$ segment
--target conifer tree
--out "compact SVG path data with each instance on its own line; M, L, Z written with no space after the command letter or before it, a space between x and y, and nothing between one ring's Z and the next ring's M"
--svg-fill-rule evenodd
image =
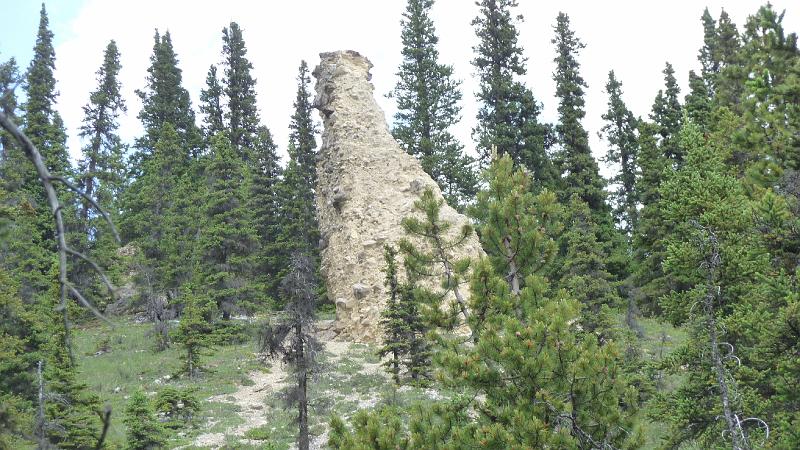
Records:
M533 173L537 186L552 186L559 176L547 153L547 149L552 145L551 129L538 121L541 107L530 90L517 79L526 74L525 61L518 40L517 22L521 20L521 16L512 16L512 9L517 6L516 0L483 0L479 3L480 13L472 22L480 42L473 50L476 56L472 62L480 78L480 89L476 96L481 104L477 117L478 124L473 131L473 138L476 142L481 168L489 165L493 147L500 154L510 154L514 163L525 167Z
M123 238L135 242L155 273L155 286L158 291L166 294L169 299L177 298L182 284L190 279L192 267L185 263L193 259L194 241L185 237L196 235L200 216L197 199L202 197L204 186L194 181L194 164L188 167L180 136L171 123L166 123L151 153L145 162L141 173L126 191L123 200L123 214L121 220Z
M212 137L219 133L223 132L225 128L224 123L224 116L222 104L222 100L223 90L217 74L217 66L211 65L208 72L206 80L206 88L201 92L200 99L201 100L200 111L204 114L203 123L203 132L207 143L209 143Z
M464 293L464 284L470 262L468 258L456 259L454 252L472 231L471 225L466 224L457 230L451 230L452 224L440 218L440 211L444 201L435 198L432 190L428 187L414 203L415 215L404 218L401 223L404 231L410 238L399 241L399 248L403 255L405 268L410 277L415 280L429 277L430 281L441 286L441 290L437 292L420 288L415 293L425 319L429 325L451 330L463 322L472 328L470 313ZM422 245L415 245L410 239L421 239Z
M178 65L178 59L173 47L170 33L166 32L163 36L156 30L154 37L153 53L150 58L151 65L148 69L146 88L135 91L144 105L138 116L144 128L144 135L135 142L139 152L135 155L134 175L139 175L137 168L141 170L145 160L154 152L155 145L160 138L164 125L169 123L178 135L180 154L187 167L189 161L197 157L201 143L199 131L195 123L195 117L188 91L182 87L182 72Z
M211 324L216 307L213 301L207 294L204 289L192 284L186 284L183 288L184 307L179 325L173 334L174 341L180 344L185 352L183 356L179 374L186 374L191 380L199 375L202 369L202 359L213 345L211 333L213 329Z
M605 252L596 237L597 232L588 206L574 194L567 207L565 225L565 232L562 238L566 247L566 253L562 270L561 285L567 288L572 297L579 300L583 305L581 322L585 331L596 334L600 344L614 337L614 323L613 310L619 306L621 302L613 282L613 276L607 271Z
M237 310L252 311L253 306L244 304L251 298L252 287L249 279L253 269L251 253L256 243L256 236L249 211L246 207L246 189L248 178L244 165L239 156L233 149L226 135L218 134L212 138L212 145L210 159L205 169L208 186L208 196L202 200L203 218L200 235L197 244L198 260L204 288L226 320Z
M429 345L425 336L426 327L419 313L414 287L416 281L413 273L407 273L407 280L401 284L398 277L397 250L390 246L384 246L385 271L386 275L385 284L388 290L388 297L386 306L381 314L381 323L384 332L383 343L377 354L382 357L390 356L384 365L397 385L401 384L401 371L404 367L414 381L418 381L426 376L430 362Z
M580 66L576 58L578 54L585 46L570 28L569 16L560 12L554 29L556 35L552 42L557 48L556 69L553 77L556 83L556 95L559 100L559 123L556 127L559 141L562 147L559 157L562 167L564 189L561 193L562 201L567 201L573 194L577 194L590 208L596 216L596 221L603 224L607 223L608 208L606 201L604 181L600 176L598 166L592 155L588 140L588 135L581 122L585 115L584 89L587 85L579 72Z
M658 127L659 147L664 155L674 167L678 167L683 161L683 150L680 149L677 137L683 122L683 111L679 99L680 90L674 75L674 69L670 63L666 63L664 71L665 88L659 91L652 107L650 118Z
M282 223L280 219L281 197L279 184L282 173L275 145L269 130L265 127L260 127L256 139L253 155L254 168L250 185L249 208L254 218L254 226L260 246L257 250L255 265L257 271L260 275L257 281L263 284L266 296L265 301L279 301L278 286L280 282L280 271L287 266L281 252L282 245L279 241Z
M698 126L705 131L709 129L711 119L712 105L712 98L705 81L702 77L697 75L694 71L689 71L689 87L690 91L685 98L685 105L686 115Z
M89 141L83 152L83 156L78 166L81 188L89 197L95 197L100 204L113 211L112 202L117 199L124 183L123 164L124 147L117 133L119 127L118 118L120 114L126 112L125 102L121 94L121 85L117 78L121 66L116 42L111 40L105 49L103 65L97 71L98 88L90 95L89 103L83 107L84 119L79 135ZM84 199L81 210L82 219L88 222L91 205Z
M16 120L19 105L15 89L22 80L15 58L11 58L0 63L0 109L5 115L13 120ZM10 168L5 166L9 163L11 156L11 148L13 144L13 139L4 129L0 131L0 178L5 185L11 183L10 177L11 173Z
M146 395L141 391L136 390L131 396L126 407L125 412L124 423L127 429L126 444L125 448L128 450L151 450L162 448L166 442L164 430L156 417L152 406Z
M525 176L520 172L513 172L510 158L504 156L489 173L488 185L501 196L479 195L498 220L486 221L483 230L500 225L493 235L524 239L519 245L522 265L526 269L524 287L515 292L513 276L509 276L507 258L494 257L479 261L473 268L470 303L474 323L481 323L479 337L473 346L446 345L435 359L443 385L470 393L441 402L421 406L409 412L408 427L397 427L396 413L389 409L360 414L353 422L353 431L348 430L340 420L333 420L330 443L333 448L372 448L376 441L380 448L615 448L641 446L641 434L632 428L632 391L624 386L620 369L616 366L614 344L598 347L596 339L580 339L573 323L580 310L577 303L560 292L557 297L548 297L548 285L541 262L554 252L555 244L545 231L552 222L553 194L542 192L539 198L543 207L541 217L532 197L525 187L530 181L518 186L511 180ZM525 219L542 227L518 229L506 226L526 213L535 215Z
M267 326L261 336L262 350L273 358L279 358L293 368L296 384L290 387L290 399L298 408L298 431L297 442L299 450L309 450L308 381L314 369L315 357L321 346L312 333L317 297L317 283L313 261L306 255L295 253L290 260L291 269L281 282L280 291L286 306L284 319L273 326Z
M236 22L231 22L228 27L223 28L223 58L224 76L222 81L223 89L227 102L227 108L225 115L230 140L233 147L245 161L249 161L251 157L250 153L255 145L260 121L256 103L255 85L256 81L251 74L253 67L246 55L247 51L243 37L242 30Z
M278 243L280 250L278 257L287 262L292 253L299 252L309 255L317 266L319 258L319 231L315 212L316 170L315 166L316 142L315 137L317 130L313 120L309 88L310 82L306 62L302 61L299 69L297 94L294 104L295 111L290 122L289 151L289 161L284 171L283 178L277 187L280 205L280 221ZM286 269L275 275L280 278L285 275Z
M638 210L637 180L639 175L638 160L638 137L636 133L638 121L634 118L633 114L627 107L622 98L622 83L616 79L614 72L610 70L606 90L609 96L608 111L601 117L607 122L601 129L601 134L605 136L610 144L605 161L619 165L618 173L610 180L618 186L613 195L615 204L614 213L617 222L629 237L632 233L637 224Z
M474 195L476 182L473 170L473 159L463 153L463 147L449 130L460 119L461 83L453 78L453 67L439 62L438 41L433 23L429 16L434 0L409 0L401 21L403 50L403 60L396 74L398 81L390 96L396 99L398 111L395 115L392 133L406 152L417 157L423 168L438 184L449 204L455 207L462 205Z

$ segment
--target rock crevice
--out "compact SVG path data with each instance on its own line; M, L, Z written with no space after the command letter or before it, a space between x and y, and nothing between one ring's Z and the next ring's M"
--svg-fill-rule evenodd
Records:
M318 186L317 207L321 236L321 270L329 295L336 303L336 318L333 327L338 339L372 343L380 338L380 314L386 302L383 267L383 244L394 244L405 236L400 221L413 213L413 204L425 189L430 188L438 199L443 199L439 187L424 171L416 159L402 150L389 131L384 114L374 99L369 70L372 66L368 59L353 51L321 53L321 61L312 74L317 79L315 105L320 112L324 127L321 146L317 159ZM441 211L441 218L453 224L454 234L469 220L445 204ZM471 234L460 249L458 257L477 257L483 253L476 236Z

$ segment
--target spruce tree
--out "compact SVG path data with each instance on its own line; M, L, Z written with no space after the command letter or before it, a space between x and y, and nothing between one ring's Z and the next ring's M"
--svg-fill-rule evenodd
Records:
M179 324L172 334L174 341L180 344L184 352L178 374L185 374L191 379L197 377L203 370L202 359L213 346L212 335L213 329L211 325L216 308L214 302L202 287L189 283L184 285L183 290L184 306Z
M206 88L201 91L200 98L200 111L204 114L203 123L203 132L206 142L210 143L212 137L219 133L223 132L225 128L224 123L224 116L222 102L223 91L217 73L217 66L211 65L208 72L206 80Z
M83 107L84 119L79 135L89 141L83 152L83 156L78 166L81 187L85 194L96 199L100 204L113 211L112 203L118 196L124 183L123 162L124 147L117 133L119 127L118 118L120 114L126 112L125 102L121 94L121 85L117 78L121 66L116 42L111 40L105 49L103 65L97 71L98 88L90 96L89 103ZM91 205L84 200L81 209L82 220L88 221Z
M476 182L473 170L473 159L463 153L463 147L449 130L460 119L461 83L453 78L453 67L439 62L438 41L433 23L429 16L434 0L409 0L401 21L403 50L403 59L396 74L398 81L390 96L396 99L398 111L395 115L392 133L406 152L418 158L423 168L438 184L449 204L455 207L463 205L474 195Z
M227 121L227 129L232 146L246 162L251 159L250 153L256 144L256 137L259 128L260 120L256 102L255 85L256 81L251 74L253 67L246 55L247 51L243 37L242 30L236 22L231 22L229 27L223 28L223 58L224 76L222 82L223 90L227 103L225 114Z
M390 246L384 246L385 271L386 275L385 282L388 292L387 304L381 314L381 325L383 329L383 344L377 353L382 358L389 356L388 360L382 363L397 385L401 384L401 372L403 367L413 380L419 381L427 375L430 358L429 346L425 334L427 328L420 315L414 288L416 281L413 273L406 272L406 279L405 283L400 283L399 278L397 260L397 250Z
M154 151L155 145L160 138L164 125L169 123L179 136L179 152L188 167L188 162L198 156L201 143L200 134L195 123L195 117L188 91L182 87L182 72L178 65L178 59L173 47L170 33L166 32L163 36L156 30L154 37L153 53L150 58L146 87L135 92L144 104L138 116L144 128L144 135L136 141L138 151L134 158L133 174L138 176L144 163Z
M287 261L292 253L299 252L309 255L317 266L319 258L319 231L315 212L316 184L316 142L315 137L317 130L313 120L309 88L310 82L306 62L302 61L299 69L297 94L294 104L294 110L289 127L289 161L284 171L283 178L276 187L279 197L280 215L279 234L276 249L279 254L274 256ZM282 278L287 270L283 270L275 276Z
M203 279L203 286L207 293L216 304L224 319L229 319L232 313L238 311L252 311L254 305L245 304L251 297L252 289L250 275L253 271L251 254L256 244L256 236L249 211L246 206L246 188L249 178L243 163L224 133L213 137L210 159L205 170L208 186L206 198L202 199L202 208L203 220L199 237L196 245L200 272Z
M562 201L566 202L573 194L577 194L581 200L588 204L599 224L607 222L608 208L606 201L604 180L600 177L598 166L592 155L588 140L588 135L581 122L585 115L584 89L587 85L579 73L580 65L577 60L578 54L585 46L570 28L569 16L560 12L554 29L556 35L552 42L556 47L557 55L555 59L556 67L553 78L556 83L556 95L559 100L559 123L556 128L561 149L559 157L563 176L564 190L560 192Z
M22 80L16 61L13 57L8 60L0 63L0 109L5 115L13 120L17 120L18 109L19 107L15 89ZM11 148L14 144L14 140L4 129L0 131L0 178L3 184L10 184L6 187L11 187L10 182L10 178L11 172L7 166L10 162L11 154Z
M659 138L659 147L664 156L669 160L674 167L679 167L683 160L683 151L678 144L678 134L683 124L683 111L679 99L680 90L674 75L674 69L670 63L666 63L664 71L665 88L659 91L652 107L650 118L658 127L657 134Z
M601 117L607 122L601 129L601 133L607 139L609 146L605 161L619 166L618 173L610 180L618 186L613 195L615 207L614 212L617 224L624 230L627 235L631 236L637 223L638 213L638 206L637 183L639 175L638 161L639 141L636 133L638 121L634 118L633 114L627 107L622 98L622 83L616 79L614 72L610 70L606 90L609 96L608 105L608 111Z
M705 81L702 77L697 75L694 71L689 71L689 87L690 91L685 98L685 105L686 115L697 125L704 131L709 130L710 126L712 107L712 98Z
M507 153L511 156L514 163L525 167L533 173L535 182L539 186L552 186L558 180L558 174L547 153L552 143L552 134L549 128L538 121L541 107L530 90L517 80L526 73L524 56L518 42L517 22L521 21L521 16L512 16L512 9L517 6L516 0L483 0L479 3L480 13L472 22L480 42L473 50L476 55L472 62L479 76L480 89L476 96L481 104L477 117L478 122L472 137L476 141L480 167L489 166L493 148L501 155Z
M253 155L254 168L250 185L249 208L253 215L256 234L260 245L257 251L255 265L258 275L257 282L264 286L264 301L279 302L278 289L281 271L286 267L286 261L281 252L282 244L279 240L282 222L280 217L281 201L280 179L282 172L275 144L269 131L266 127L260 127L256 139Z
M141 391L136 390L131 396L126 407L125 412L124 423L127 429L126 443L125 448L128 450L151 450L162 448L166 443L165 432L155 415L152 405L146 395Z

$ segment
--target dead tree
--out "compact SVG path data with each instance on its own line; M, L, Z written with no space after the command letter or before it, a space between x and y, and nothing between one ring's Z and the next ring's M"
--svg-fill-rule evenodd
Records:
M314 317L317 298L317 284L313 262L309 256L296 253L292 256L290 271L280 283L280 293L286 303L284 315L276 324L267 324L261 334L261 351L271 359L275 359L287 364L293 369L296 383L289 388L288 397L289 404L297 405L298 410L298 436L297 441L299 450L309 450L308 403L307 391L308 381L313 372L316 353L321 345L313 335Z
M718 237L714 231L695 223L701 234L701 241L700 245L704 255L704 259L701 266L706 275L706 292L701 300L706 330L708 334L708 343L717 386L723 411L723 418L726 424L726 429L722 435L731 439L732 450L747 450L752 448L745 427L748 423L753 423L765 431L766 440L769 436L769 426L761 419L753 417L742 419L739 413L734 410L733 400L735 395L733 382L729 382L729 376L724 362L731 360L740 364L740 359L734 355L734 345L726 342L720 342L716 317L715 305L719 302L722 289L718 282L718 274L722 261ZM724 354L719 350L724 346L728 351Z

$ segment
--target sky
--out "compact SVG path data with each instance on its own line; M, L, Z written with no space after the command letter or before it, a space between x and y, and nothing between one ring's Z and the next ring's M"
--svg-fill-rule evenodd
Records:
M304 58L312 68L319 62L319 52L353 49L370 58L375 95L390 123L397 108L387 96L396 82L395 74L401 60L400 21L406 0L303 0L281 1L228 0L224 2L199 0L50 0L45 2L55 38L56 74L60 95L57 106L68 128L70 154L77 160L82 144L76 134L89 93L96 88L95 74L102 61L102 52L109 40L116 39L121 55L120 79L129 110L121 119L120 136L130 144L142 131L137 116L142 104L133 91L144 87L155 30L170 31L183 73L183 82L197 107L209 65L221 62L221 30L233 20L241 25L257 84L258 103L263 123L270 128L283 155L286 147L299 63ZM672 63L685 96L689 69L700 70L696 58L703 36L700 18L705 5L716 19L723 7L741 29L748 15L755 13L762 2L758 0L673 0L669 1L577 0L544 1L520 0L515 12L525 17L518 27L529 73L523 79L543 106L542 121L553 122L557 120L552 39L556 16L560 10L570 15L573 30L586 46L579 56L582 77L587 81L585 126L589 132L594 154L599 158L606 153L606 144L597 136L608 101L604 88L610 69L623 84L624 99L635 115L646 116L663 81L664 62ZM468 152L475 151L471 135L478 107L474 96L479 88L470 63L477 40L471 21L479 11L473 0L437 0L431 13L438 33L441 62L453 65L455 76L463 82L462 120L453 130ZM26 68L32 53L41 2L37 0L0 0L0 60L14 56ZM787 10L783 25L788 32L800 31L800 7L795 0L772 0L776 10Z

